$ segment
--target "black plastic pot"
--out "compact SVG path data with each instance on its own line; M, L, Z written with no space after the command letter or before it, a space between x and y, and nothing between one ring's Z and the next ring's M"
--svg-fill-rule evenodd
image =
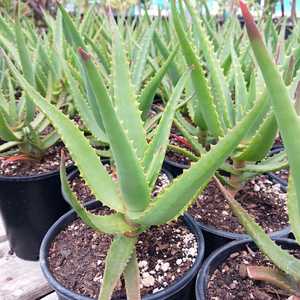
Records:
M198 249L198 255L194 264L190 270L180 279L162 291L143 297L143 300L190 300L195 299L194 289L196 276L201 266L204 255L204 239L201 231L193 219L186 214L183 219L188 228L194 233L197 239ZM79 295L65 288L57 281L49 270L48 257L49 250L54 239L67 225L74 221L78 217L74 211L70 211L59 219L50 229L43 240L40 251L40 262L43 273L51 287L56 291L60 300L91 300L91 298ZM92 209L99 207L100 203L95 201L87 204L87 208Z
M273 173L268 173L269 178L273 181L277 183L281 184L281 185L284 189L286 191L288 183L284 180L280 178L280 177ZM275 146L277 147L272 147L274 148L270 151L269 156L272 156L281 152L284 150L283 146Z
M280 178L280 177L273 173L269 173L268 175L270 179L271 180L275 182L280 184L283 190L284 188L285 192L287 190L288 182Z
M165 158L164 162L163 167L170 172L173 176L175 178L181 175L186 168L187 170L190 166L189 165L181 164Z
M205 257L207 257L215 250L221 247L226 244L235 240L242 240L249 239L249 235L245 234L232 233L217 229L211 225L207 225L203 223L198 221L198 225L201 229L203 233L206 242ZM286 238L290 235L291 229L288 225L287 227L279 231L274 232L269 236L274 239L282 238ZM274 179L272 174L268 174L271 180L275 183L281 183ZM281 189L286 192L286 186L281 184Z
M218 249L209 256L204 263L197 277L196 286L196 300L206 300L207 288L208 282L212 273L217 269L219 265L223 263L232 253L245 249L246 245L250 246L254 251L258 249L252 240L243 240L241 241L235 241L228 244ZM300 249L299 245L293 240L285 239L276 239L276 243L281 246L285 249Z
M284 149L285 151L284 146L280 145L275 145L277 146L272 147L271 152L270 150L269 156L271 156L275 154L277 154L283 151Z
M27 260L38 260L40 247L43 237L54 222L65 213L70 210L70 206L64 201L61 193L59 172L57 171L42 175L26 177L6 177L0 176L0 212L3 218L5 227L11 250L20 258Z

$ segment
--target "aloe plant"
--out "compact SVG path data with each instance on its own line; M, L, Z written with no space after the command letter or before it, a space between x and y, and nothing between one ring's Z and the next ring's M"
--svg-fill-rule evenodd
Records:
M192 31L186 30L190 27L187 22L183 22L173 2L172 3L172 13L174 25L186 63L192 69L191 74L192 84L189 88L190 94L194 92L195 96L188 106L188 111L194 125L188 124L180 113L176 114L175 124L187 140L198 157L189 156L193 160L197 160L205 151L204 149L231 130L255 103L259 98L263 103L259 116L230 157L233 163L226 163L220 168L230 173L230 178L222 178L231 188L232 192L237 193L248 180L256 175L279 170L288 166L286 153L283 152L272 157L267 157L278 132L277 122L274 114L270 109L270 98L264 85L261 75L257 70L244 36L244 32L240 29L239 23L233 19L229 19L221 33L225 36L217 38L218 44L214 45L208 32L208 28L202 18L197 15L189 0L184 0L192 21ZM275 47L271 50L278 55L277 63L281 65L284 72L285 83L290 84L290 93L295 93L295 86L299 79L296 75L295 67L291 62L296 56L295 49L290 51L288 56L285 49L284 32L286 28L282 27L279 35L270 34L269 40L275 41Z
M297 242L300 243L300 226L299 222L300 218L300 165L299 154L300 144L297 138L300 134L300 125L298 113L295 107L295 103L294 98L290 95L288 86L287 86L272 57L265 46L261 35L245 3L240 0L240 6L244 17L251 46L257 62L260 68L270 95L271 103L287 153L290 167L290 175L288 189L288 213L291 226ZM254 279L268 282L282 289L284 289L291 295L291 299L297 299L300 295L300 260L278 246L265 233L236 201L233 195L229 192L220 184L221 188L229 202L234 212L262 252L273 262L277 269L271 269L262 267L250 266L247 271L249 277Z
M105 85L105 80L87 49L69 16L63 12L66 37L73 42L73 46L76 50L81 70L80 80L85 83L84 106L88 106L89 98L93 95L95 109L99 112L100 118L95 120L102 123L110 146L118 177L118 181L114 182L108 174L105 168L99 160L96 150L91 147L89 141L72 121L41 95L26 77L21 74L6 54L6 60L12 73L37 107L47 116L63 140L78 168L81 175L96 197L105 205L113 209L115 213L108 216L97 216L89 212L80 204L68 183L63 162L61 169L62 186L65 194L81 219L91 227L101 232L114 235L114 239L106 259L105 274L99 297L100 300L110 299L118 280L123 273L128 299L140 299L139 284L139 277L136 258L135 245L139 235L153 225L161 225L177 218L184 213L199 193L206 185L219 167L237 146L247 132L250 126L257 118L265 99L261 99L243 116L238 124L207 153L187 171L154 199L151 198L151 190L160 172L167 147L170 130L177 105L189 78L188 69L180 78L168 102L152 139L148 141L143 125L141 113L139 109L141 96L137 95L129 71L129 64L122 35L116 24L112 23L112 82L109 86ZM109 90L111 85L113 92Z
M113 98L114 90L113 82L111 82L110 77L115 75L115 66L118 62L116 57L113 53L115 47L121 47L123 41L119 40L113 45L108 29L112 21L112 17L104 17L101 21L102 26L100 31L93 32L86 34L87 30L83 30L83 25L79 26L79 30L71 36L67 29L72 25L69 19L66 18L67 14L63 7L60 8L64 16L63 21L63 26L67 42L71 47L71 56L72 64L61 61L59 65L63 66L68 83L67 85L71 96L77 111L86 127L90 130L93 137L98 142L106 144L108 140L105 131L100 113L95 103L95 99L90 92L85 100L81 92L87 87L87 82L83 80L78 80L78 74L82 73L82 69L73 49L81 47L86 51L94 54L97 62L96 66L103 77L104 83L109 87L108 91ZM153 119L149 120L148 115L155 97L159 92L160 86L165 90L164 97L169 98L172 92L173 86L166 82L166 75L170 68L178 51L178 46L175 46L167 55L165 60L153 58L152 48L155 31L159 24L158 19L149 26L146 19L138 21L140 22L138 27L133 28L131 23L127 22L121 25L119 29L127 46L127 50L130 63L128 70L133 87L138 98L138 105L142 115L143 126L148 134L150 140L153 130L161 116L161 112ZM96 16L91 9L91 17L93 20ZM99 151L100 154L109 155L108 151L106 153ZM144 44L144 48L139 46ZM84 105L87 100L88 105Z
M16 98L15 89L15 83L9 75L9 73L6 69L6 79L1 83L0 100L0 137L2 142L0 146L0 155L8 162L18 160L27 160L29 159L40 160L48 149L53 145L58 142L59 138L56 132L52 130L50 133L45 133L44 131L50 124L42 113L38 113L28 120L27 106L26 104L28 100L23 94L20 98ZM51 94L49 90L49 98Z
M51 124L42 113L37 111L35 105L27 94L25 90L21 90L16 80L7 67L2 52L6 51L13 61L16 67L23 73L25 78L45 97L50 101L56 104L59 108L65 105L66 96L63 92L62 83L63 79L61 70L59 65L53 62L55 56L64 55L57 49L60 47L58 34L41 38L31 27L31 23L25 23L19 18L15 21L8 19L10 18L0 17L0 21L2 25L0 31L0 44L3 49L0 56L2 76L0 82L1 89L0 94L0 117L1 121L0 130L0 136L1 140L0 151L1 156L5 156L8 161L12 160L41 159L47 150L53 145L59 141L59 137L55 131L47 132L44 130ZM54 23L58 25L58 21ZM56 36L55 43L53 41Z

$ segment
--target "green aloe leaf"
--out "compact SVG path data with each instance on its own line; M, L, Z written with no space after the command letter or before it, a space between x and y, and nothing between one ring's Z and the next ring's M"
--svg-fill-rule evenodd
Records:
M60 176L61 180L62 188L64 195L82 221L92 228L98 231L108 234L124 234L129 232L134 231L125 221L123 215L119 213L105 216L98 216L91 213L83 207L77 198L76 194L72 190L68 181L64 160L62 160L60 170Z
M101 128L99 126L91 109L81 93L76 81L72 75L70 70L67 64L62 62L64 66L64 70L69 83L70 89L69 89L73 98L74 103L78 111L78 112L84 123L91 132L94 137L103 142L108 142L108 140L105 134Z
M260 94L259 93L258 99L255 101L260 101L261 98L265 98L264 104L261 108L260 113L259 111L258 116L251 126L247 134L244 138L245 141L247 142L251 141L261 127L267 116L270 111L270 100L268 95L267 90L263 90L265 91Z
M21 26L19 22L17 22L15 26L15 31L17 47L20 59L22 66L24 76L28 82L32 85L34 85L35 84L34 73L32 66L32 60L30 56L29 52L27 48L27 43L26 43L24 38L24 34L22 31Z
M177 105L186 83L189 77L189 72L186 72L181 78L174 89L173 93L167 104L167 105L163 114L156 132L145 154L144 164L147 174L147 178L151 185L155 182L158 175L160 171L165 155L169 141L169 137L171 129L172 124L176 110Z
M157 23L155 20L149 28L147 28L142 38L139 42L139 48L134 59L132 70L132 77L131 75L133 85L134 85L137 92L140 88L143 80L143 77L147 61L147 57L148 57L151 46L151 44Z
M135 238L127 238L122 236L118 236L114 238L114 239L109 250L105 263L105 268L103 282L101 287L100 294L98 300L111 300L112 295L115 287L120 279L121 276L129 262L135 250L135 246L137 239Z
M5 113L2 107L0 107L0 137L5 141L19 141L20 137L20 136L13 131L9 125L5 117Z
M56 131L53 131L41 140L41 150L43 151L47 151L50 147L54 145L60 140L60 136L59 135Z
M123 202L121 202L118 194L116 185L108 174L105 168L101 163L94 149L89 145L89 141L85 138L82 132L76 127L72 121L67 118L64 114L51 104L39 94L36 91L24 78L15 67L8 57L6 55L6 59L11 70L14 75L30 97L51 122L61 137L66 146L70 152L73 159L76 163L81 174L85 178L86 182L91 189L96 198L102 201L102 203L119 212L124 212Z
M1 35L2 35L7 39L12 42L13 42L15 38L13 30L12 30L10 25L3 16L0 16L0 27Z
M181 22L178 14L177 10L173 1L171 1L172 7L172 12L174 24L180 44L188 66L193 70L191 75L197 97L200 104L200 109L203 117L211 133L215 136L223 136L224 132L221 125L218 115L217 110L212 98L211 93L209 89L207 80L205 77L203 69L198 58L193 49Z
M141 119L141 113L138 108L138 105L134 89L133 88L130 77L129 64L125 50L125 46L117 25L113 21L113 35L112 58L112 74L114 90L114 103L117 115L124 129L128 130L128 136L136 149L138 158L143 159L145 151L147 147L147 143L145 133Z
M288 210L289 220L291 225L292 231L294 234L298 243L300 244L300 220L299 215L298 213L300 209L299 207L300 205L298 200L297 197L294 183L293 176L289 175L288 190Z
M139 269L136 255L136 251L135 250L124 272L124 276L126 291L126 295L128 300L139 300L141 299L140 288L140 281L141 283L140 277L140 273Z
M286 153L283 150L282 152L277 154L262 161L258 163L257 162L247 163L246 162L246 166L242 169L243 173L252 173L257 174L262 173L260 174L271 172L275 172L283 169L284 168L288 168L288 162Z
M158 225L163 224L173 219L187 209L187 208L205 187L215 172L223 163L228 156L233 152L249 129L250 125L254 122L266 98L261 98L255 105L251 111L223 138L207 153L201 157L199 161L195 163L179 177L175 180L173 184L158 196L156 200L150 204L148 209L144 213L131 216L134 221L140 224L147 225Z
M206 63L211 79L213 86L213 91L212 91L215 95L215 101L216 105L219 110L219 118L222 119L228 129L233 126L233 108L232 101L230 93L229 88L222 69L221 64L215 52L212 44L208 37L207 33L198 16L195 10L191 5L189 1L186 0L185 2L190 13L192 17L193 24L196 33L199 40L200 45L199 46L205 59Z
M239 121L245 113L246 111L248 95L247 88L244 75L242 69L241 65L233 45L232 46L231 48L232 66L234 74L235 88L235 121Z
M91 56L82 49L79 49L79 53L81 57L82 65L85 67L86 81L88 81L94 95L96 95L101 111L103 121L106 132L116 165L119 178L119 182L123 198L126 203L126 208L130 211L142 211L147 207L150 200L150 193L149 188L142 165L142 160L139 160L133 144L126 132L126 128L123 127L124 123L120 119L120 115L116 112L105 85L95 66L91 60ZM127 109L127 106L122 109Z
M262 73L271 98L272 106L288 156L289 162L293 177L295 190L298 202L300 202L300 161L299 157L300 139L296 138L300 136L300 121L291 99L289 96L289 91L284 82L275 64L269 54L264 44L260 33L257 28L253 18L244 2L240 1L240 4L244 18L252 48L257 61ZM298 219L300 216L300 205L298 205Z
M84 13L83 19L81 20L79 28L79 31L82 36L87 35L88 35L88 32L91 26L94 21L95 16L94 13L96 4L92 4Z
M68 43L74 47L76 49L80 47L86 50L84 42L76 28L75 24L74 23L62 5L58 3L60 11L61 11L63 18L63 26L64 34Z
M155 32L154 35L154 43L155 45L158 49L164 59L166 60L170 57L171 53L163 40L158 33L159 32ZM170 63L170 66L168 70L169 77L171 78L173 84L175 85L178 81L180 77L180 73L179 69L174 60L173 59Z
M139 100L140 105L139 108L142 112L142 119L145 121L147 117L152 104L156 93L158 88L161 83L163 78L168 70L178 50L178 47L176 47L163 65L157 72L153 78L148 82L142 91Z
M87 51L87 49L84 42L76 28L75 25L70 17L61 4L59 5L63 18L63 22L64 34L68 43L72 46L75 51L79 48ZM101 116L101 109L98 104L96 97L93 93L89 83L85 79L84 84L86 89L87 95L87 99L97 122L98 126L104 131L103 124ZM81 71L83 78L87 78L86 77L82 68L83 66L78 62L77 57L72 50L71 54L75 62L78 63L80 71Z
M277 122L275 117L273 113L270 113L268 117L264 121L260 127L255 135L242 153L241 153L234 157L238 160L249 161L254 161L254 162L262 160L267 154L271 148L273 144L278 131Z
M22 30L19 21L15 24L15 28L16 42L20 60L22 67L23 74L26 79L31 85L35 86L35 81L34 72L32 66L32 59L29 54ZM35 107L32 101L28 98L26 98L27 120L28 123L32 121L34 117L35 109Z
M87 44L88 42L96 55L99 61L103 66L106 72L109 73L111 68L109 60L107 56L107 54L103 48L97 44L97 46L94 41L88 37L86 37Z

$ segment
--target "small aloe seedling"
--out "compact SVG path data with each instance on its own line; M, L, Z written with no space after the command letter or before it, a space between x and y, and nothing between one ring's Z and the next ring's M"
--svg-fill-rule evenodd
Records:
M300 243L300 161L299 156L300 142L298 138L300 135L300 121L293 100L285 83L272 58L266 48L260 33L246 5L240 0L240 5L245 21L252 48L258 64L260 68L270 95L272 106L287 153L290 167L290 174L288 190L288 213L291 226L297 242ZM244 227L264 254L267 255L278 269L272 269L252 266L247 269L248 275L254 279L269 282L286 291L291 295L291 299L298 299L300 296L300 260L279 247L267 236L263 230L234 199L234 197L223 188L223 191L229 201L234 212L237 216Z
M199 193L203 189L220 166L240 142L252 122L256 120L261 108L262 101L258 101L249 112L241 120L210 152L206 154L188 170L155 198L150 195L161 169L168 143L168 139L173 119L179 99L189 77L189 72L183 74L177 84L160 120L159 124L151 141L147 141L147 136L144 130L139 105L129 73L129 65L123 41L118 27L114 25L112 38L113 48L112 54L115 67L112 78L113 93L111 94L94 62L91 54L81 47L76 50L82 70L82 80L87 83L85 91L86 98L90 92L94 97L94 103L100 115L111 150L116 169L118 180L114 182L100 161L95 150L90 145L87 139L77 126L66 116L39 94L6 56L11 71L23 88L38 107L49 119L63 140L78 168L82 177L96 197L102 204L111 208L115 212L107 216L98 216L91 213L84 208L77 199L68 182L63 162L61 169L61 178L63 191L79 216L84 222L96 230L108 234L112 234L114 238L106 259L104 277L99 296L99 300L110 300L115 287L122 274L125 281L127 296L130 300L140 299L139 284L139 276L135 246L139 235L154 225L161 225L177 218L184 213ZM69 16L64 14L70 36L77 36L75 28Z

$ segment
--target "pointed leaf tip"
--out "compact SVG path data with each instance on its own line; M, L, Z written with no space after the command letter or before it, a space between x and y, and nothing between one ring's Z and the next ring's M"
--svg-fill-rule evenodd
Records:
M82 59L86 62L90 60L91 56L90 54L86 52L83 48L79 47L81 48L78 48L78 52Z
M250 39L257 39L262 40L261 37L261 35L256 25L253 17L248 8L247 4L246 4L241 0L239 0L239 5L241 9L244 19L245 23L248 33Z

